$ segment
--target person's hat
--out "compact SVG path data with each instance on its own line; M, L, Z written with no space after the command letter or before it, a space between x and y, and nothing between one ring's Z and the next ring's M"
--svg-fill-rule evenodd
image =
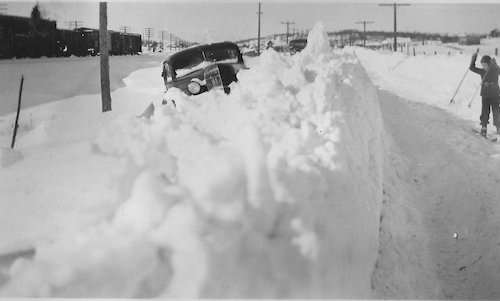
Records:
M487 63L489 65L491 62L491 57L487 55L484 55L481 60L480 62L483 63Z

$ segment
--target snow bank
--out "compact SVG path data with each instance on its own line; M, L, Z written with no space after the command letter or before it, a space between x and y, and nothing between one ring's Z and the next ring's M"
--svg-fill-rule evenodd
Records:
M119 157L105 156L95 151L94 142L100 131L109 125L110 120L126 115L139 114L153 98L161 99L161 89L162 81L156 67L153 75L142 72L132 73L127 79L132 85L112 92L113 111L102 114L100 95L83 95L22 109L19 119L19 124L14 151L7 149L2 149L0 175L0 254L32 248L42 241L55 241L63 230L87 228L111 213L118 201L117 196L123 190L120 177L124 168ZM0 146L10 146L15 118L15 114L0 116ZM140 91L136 88L141 78L147 75L150 86L156 85L156 90ZM0 277L0 287L5 281ZM4 269L0 260L0 270Z
M401 53L383 53L359 48L355 50L360 60L375 84L403 98L432 105L446 110L459 117L478 123L481 110L481 98L478 91L481 81L480 76L468 70L471 56L467 54L423 56L407 56ZM464 74L465 78L454 99L454 104L449 104ZM479 68L479 57L476 64Z
M120 181L125 188L120 193L122 200L112 214L93 227L68 231L54 242L37 245L34 260L20 259L10 267L10 280L0 292L1 296L32 297L96 297L271 298L369 298L371 294L371 277L378 254L379 220L382 195L382 127L376 92L355 55L348 51L335 54L331 52L324 27L318 23L309 35L307 48L297 56L287 57L270 50L261 55L259 65L239 73L239 83L232 84L230 96L216 90L191 98L172 88L167 94L176 100L177 108L161 106L149 120L132 117L117 117L95 140L96 155L125 159L128 163Z

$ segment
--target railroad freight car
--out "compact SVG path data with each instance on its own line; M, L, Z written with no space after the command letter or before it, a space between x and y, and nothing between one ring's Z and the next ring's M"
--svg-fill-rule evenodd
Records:
M84 27L71 30L63 29L57 29L55 21L14 16L0 15L0 58L14 58L50 56L79 56L98 55L99 51L99 30ZM141 35L129 33L123 33L115 31L108 31L109 51L110 55L117 55L136 54L140 53L142 44Z
M57 36L56 21L39 19L35 20L29 18L14 16L0 15L0 58L14 58L50 56L54 56L57 52L56 36Z
M141 52L142 50L142 44L141 35L137 34L132 34L128 33L126 34L122 34L123 45L122 54L137 54Z
M79 28L75 30L57 30L57 43L60 55L67 56L75 55L76 56L80 56L97 55L99 48L99 31L94 29L88 28Z

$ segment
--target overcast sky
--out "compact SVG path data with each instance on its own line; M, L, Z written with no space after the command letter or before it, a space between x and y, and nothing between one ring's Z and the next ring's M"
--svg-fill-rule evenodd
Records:
M158 39L161 30L165 30L190 41L203 42L207 40L235 40L257 36L257 1L207 1L196 0L179 2L155 1L111 1L108 5L108 29L119 30L121 26L129 26L131 32L144 34L144 28L153 28L153 37ZM285 26L280 23L288 20L296 24L290 26L300 30L310 28L318 21L322 21L328 30L351 29L362 29L362 25L355 22L367 20L376 23L367 25L367 30L376 30L393 31L393 9L389 7L382 7L377 4L388 1L360 0L355 3L346 1L263 1L262 3L262 35L287 31ZM457 34L468 33L486 33L495 28L500 28L500 3L489 2L480 4L474 1L450 1L442 0L438 2L422 1L415 2L403 1L412 5L398 8L398 30ZM98 28L99 5L97 1L74 2L70 1L39 1L46 18L55 19L59 28L69 28L68 21L81 21L81 26ZM28 16L35 2L29 1L5 2L7 10L1 13L16 15Z

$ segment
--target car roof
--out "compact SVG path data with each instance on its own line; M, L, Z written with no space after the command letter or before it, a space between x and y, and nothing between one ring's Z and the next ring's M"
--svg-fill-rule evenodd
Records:
M182 50L173 53L166 58L163 62L163 63L168 62L175 60L179 57L183 56L187 53L198 53L202 51L208 50L221 47L229 47L239 49L237 45L235 43L229 42L219 42L217 43L213 43L198 45L192 46Z

